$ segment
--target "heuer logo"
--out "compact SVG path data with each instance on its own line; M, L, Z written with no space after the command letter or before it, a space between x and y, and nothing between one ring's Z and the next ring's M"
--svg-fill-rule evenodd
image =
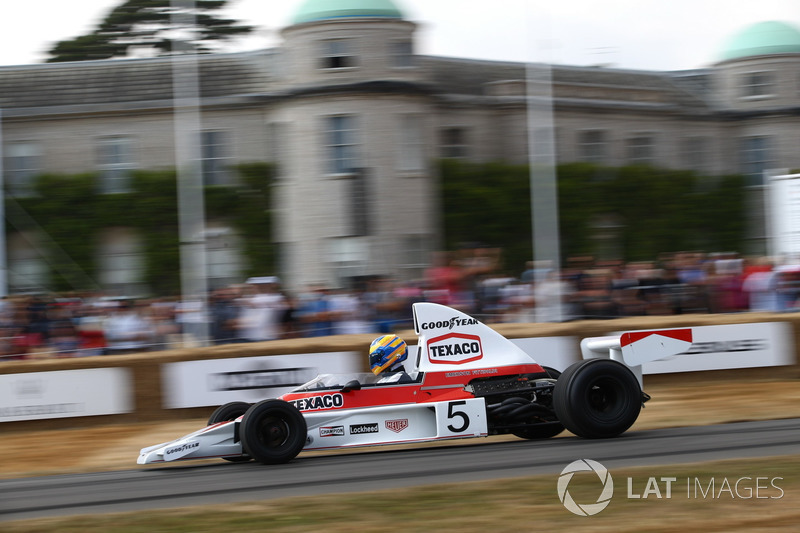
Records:
M431 339L428 343L428 354L430 363L443 364L462 364L473 361L480 360L483 356L480 336L457 333L451 333Z
M390 430L396 433L399 433L408 427L409 423L408 419L398 419L394 420L385 420L385 427Z
M345 435L344 426L333 426L331 427L320 427L319 430L320 437L343 436Z

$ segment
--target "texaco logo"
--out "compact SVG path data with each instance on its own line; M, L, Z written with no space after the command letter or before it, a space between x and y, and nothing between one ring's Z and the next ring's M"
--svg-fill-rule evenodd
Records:
M611 475L603 465L595 461L588 459L582 459L570 463L560 474L557 485L557 489L559 498L567 510L577 515L584 516L591 516L597 514L607 507L613 495L613 481ZM600 495L595 503L585 504L580 504L574 501L568 490L568 486L574 474L582 471L593 471L599 477L603 487Z

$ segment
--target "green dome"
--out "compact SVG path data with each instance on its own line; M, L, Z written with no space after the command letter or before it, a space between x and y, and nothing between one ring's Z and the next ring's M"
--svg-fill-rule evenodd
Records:
M767 21L750 26L733 36L721 53L721 61L764 55L800 53L800 31L792 25L777 21Z
M357 17L374 17L398 19L404 19L403 15L392 0L305 0L296 12L292 20L293 24L300 24L308 22L331 19Z

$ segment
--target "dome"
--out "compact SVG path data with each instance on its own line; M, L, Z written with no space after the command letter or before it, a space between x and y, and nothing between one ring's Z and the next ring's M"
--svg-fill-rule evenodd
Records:
M786 54L800 53L800 30L789 24L777 21L768 21L755 24L746 28L734 36L720 54L720 60L725 61L763 55Z
M322 20L355 17L373 17L397 19L404 19L403 15L392 0L305 0L295 13L292 19L293 25Z

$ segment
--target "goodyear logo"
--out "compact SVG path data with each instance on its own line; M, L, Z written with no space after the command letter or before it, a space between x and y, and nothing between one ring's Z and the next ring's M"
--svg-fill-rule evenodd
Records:
M166 457L167 456L177 453L185 452L199 447L199 442L190 442L192 443L187 443L177 446L166 449L164 453Z
M483 357L481 340L479 336L460 333L451 333L431 339L428 343L428 358L431 363L440 364L462 364L473 361L479 360Z
M419 326L421 330L425 330L445 328L452 330L454 327L461 326L478 325L479 321L472 318L465 318L453 317L448 320L439 321L423 323Z

